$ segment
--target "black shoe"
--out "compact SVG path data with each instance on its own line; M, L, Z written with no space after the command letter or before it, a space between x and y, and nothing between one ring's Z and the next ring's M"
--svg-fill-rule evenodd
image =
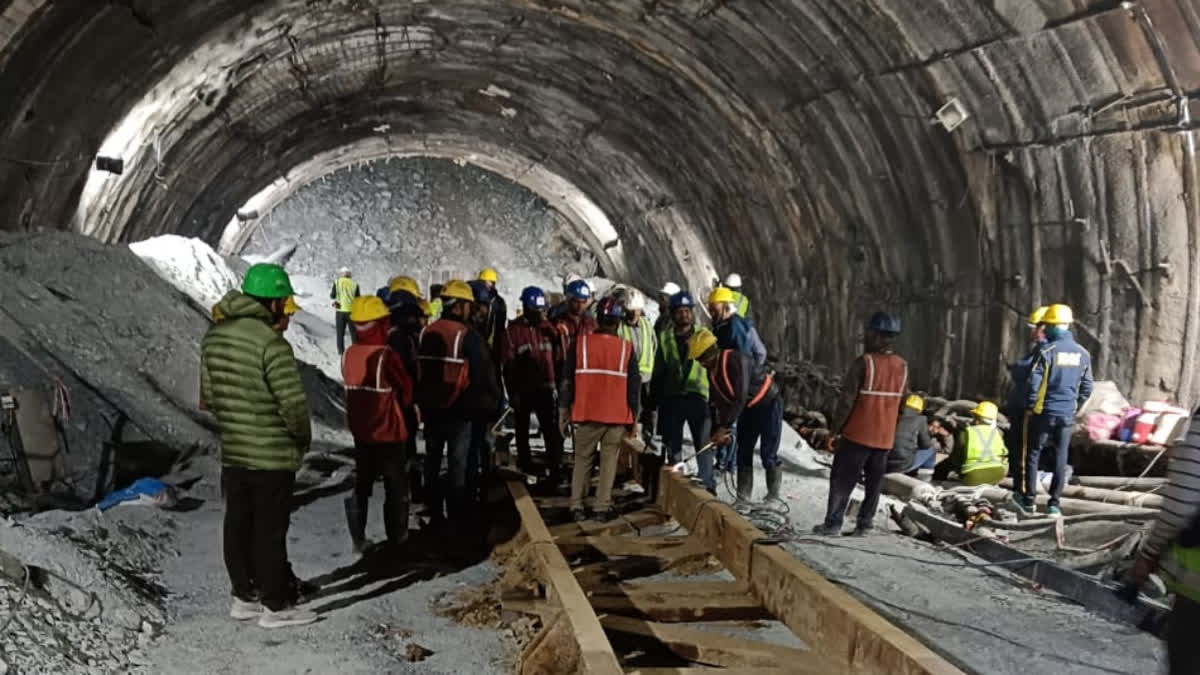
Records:
M580 523L589 519L586 513L583 509L574 509L571 511L571 515L574 522Z
M873 532L873 527L869 526L858 526L849 536L861 537L870 536Z
M605 523L613 519L615 514L610 510L595 511L591 518L597 522Z
M297 598L297 604L303 603L317 596L321 589L319 585L308 581L301 580L297 578L293 580L293 584Z
M840 527L829 527L822 523L813 527L812 533L821 536L837 537L842 535Z

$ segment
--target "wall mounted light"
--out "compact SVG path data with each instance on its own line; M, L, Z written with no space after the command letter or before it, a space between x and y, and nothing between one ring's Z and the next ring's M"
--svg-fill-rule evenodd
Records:
M943 126L946 131L952 131L968 119L971 116L957 98L952 98L935 113L936 120Z
M104 171L118 175L123 174L124 160L118 157L117 158L101 156L96 157L96 168L101 171Z

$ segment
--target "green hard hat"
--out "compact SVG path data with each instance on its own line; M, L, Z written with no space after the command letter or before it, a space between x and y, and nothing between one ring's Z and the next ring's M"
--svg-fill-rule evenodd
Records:
M242 286L242 292L251 296L268 299L284 299L295 294L288 275L282 266L269 263L258 263L251 266L246 273Z

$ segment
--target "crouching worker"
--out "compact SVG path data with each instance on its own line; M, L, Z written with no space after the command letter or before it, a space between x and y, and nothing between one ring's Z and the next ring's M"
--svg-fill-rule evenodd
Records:
M350 318L356 339L343 355L342 368L345 385L348 425L355 441L356 482L354 495L345 501L348 525L355 552L362 553L367 545L365 534L370 497L376 480L382 476L384 487L384 522L389 552L395 554L402 552L408 536L409 497L407 443L410 432L405 417L405 409L412 405L413 385L400 355L387 344L391 327L389 309L379 297L361 296L353 300Z
M216 307L222 319L210 327L201 344L201 397L218 422L221 440L222 488L225 504L223 535L224 559L232 587L231 617L238 620L257 619L261 627L274 628L311 623L317 619L315 612L296 608L297 590L286 552L295 473L311 443L309 406L292 348L275 328L284 317L287 299L294 294L287 273L279 265L255 264L247 272L240 291L230 291Z
M1008 451L1004 441L1003 432L997 427L998 407L990 401L984 401L979 403L972 412L974 423L962 431L950 456L938 463L934 475L935 480L945 480L951 472L958 473L963 483L969 486L997 484L1008 475Z
M604 522L611 517L612 492L617 470L621 441L624 436L637 438L634 412L640 403L641 385L633 344L617 336L625 309L612 297L601 300L597 307L598 326L595 333L579 335L570 345L560 388L560 425L565 436L568 425L573 425L575 459L569 505L575 521L585 520L584 501L591 479L593 462L599 446L600 470L594 509L594 519Z
M887 455L886 473L902 473L910 475L922 471L928 471L923 475L927 479L935 468L936 452L929 430L929 424L924 415L924 400L920 395L912 394L906 398L897 424L894 443L891 452Z

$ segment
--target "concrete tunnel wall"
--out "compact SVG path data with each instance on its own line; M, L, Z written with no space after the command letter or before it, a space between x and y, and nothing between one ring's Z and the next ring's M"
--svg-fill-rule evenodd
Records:
M1138 397L1169 396L1195 403L1200 382L1192 370L1200 328L1200 187L1195 152L1200 76L1200 9L1191 0L853 0L444 0L237 0L72 2L0 0L0 220L4 229L73 228L107 241L130 241L167 231L218 241L238 206L280 177L313 173L312 157L379 138L450 137L493 144L577 188L605 214L620 237L620 247L599 252L647 289L671 277L701 283L715 272L740 271L747 279L761 331L779 355L845 366L865 315L879 306L900 312L907 326L900 347L910 360L915 385L950 394L997 396L1003 388L1005 361L1022 349L1023 315L1035 304L1062 300L1076 308L1081 338L1094 354L1097 372ZM971 116L953 132L931 122L932 114L954 97ZM90 161L103 150L125 158L124 176L97 174Z

